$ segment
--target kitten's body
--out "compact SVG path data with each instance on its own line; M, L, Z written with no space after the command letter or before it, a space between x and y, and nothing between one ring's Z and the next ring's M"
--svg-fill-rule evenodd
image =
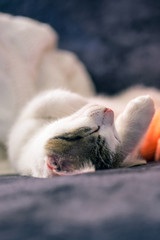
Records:
M138 97L133 100L124 108L129 98L139 96L138 88L127 92L114 98L103 97L87 98L81 96L67 91L59 90L55 90L41 94L29 103L22 113L12 130L9 141L9 157L13 167L22 175L29 175L39 177L50 177L58 175L67 175L92 171L116 167L120 167L123 161L136 150L138 145L147 129L154 113L154 109L153 102L149 96ZM115 111L116 121L114 126L113 112L107 107L111 107ZM141 89L142 94L147 92L146 88Z
M12 124L18 114L22 110L21 116L19 117L10 134L8 148L9 157L12 164L18 173L35 176L44 177L60 174L71 174L79 172L91 171L105 168L118 167L123 159L130 155L137 146L148 126L154 111L152 102L150 98L146 97L139 98L130 103L125 110L126 105L132 98L147 94L154 93L154 102L159 101L159 94L155 91L143 89L133 89L113 97L94 97L95 93L93 84L84 66L73 53L61 50L57 48L57 33L49 26L24 17L17 17L4 14L0 14L0 27L1 31L0 40L1 45L0 52L0 99L0 147L5 144ZM116 120L116 127L121 140L120 144L114 125L113 112L106 108L110 108L114 111ZM53 90L59 88L66 89L87 97L81 96L60 90ZM38 96L27 107L23 107L33 96ZM40 96L38 94L49 89L54 89L49 93L45 93Z

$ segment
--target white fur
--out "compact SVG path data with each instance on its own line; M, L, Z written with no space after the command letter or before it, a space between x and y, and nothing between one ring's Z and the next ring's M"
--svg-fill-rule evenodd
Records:
M115 150L116 145L118 142L115 136L115 129L114 124L110 125L103 122L104 114L103 116L105 107L99 105L91 104L87 104L87 99L75 94L61 90L56 90L41 95L34 99L24 110L21 115L19 119L13 129L10 135L9 144L9 157L13 167L20 173L26 175L30 175L38 177L45 177L49 176L48 170L46 168L45 160L46 156L45 155L44 146L48 139L52 138L52 137L63 133L80 127L86 126L97 129L97 126L102 126L100 133L105 136L108 141L111 150ZM90 171L93 171L93 167L91 165ZM86 168L82 171L86 172Z
M6 138L11 127L16 117L30 99L45 90L60 88L69 90L80 94L84 96L94 96L94 88L90 78L83 64L74 53L68 51L57 49L58 41L58 36L54 29L50 26L25 17L13 16L6 14L0 13L0 93L0 142L6 142Z
M118 134L112 121L111 122L112 113L107 113L108 115L104 117L104 111L106 107L102 105L93 103L94 101L70 92L61 90L54 90L52 91L43 93L31 101L22 112L10 135L8 147L9 151L9 158L16 171L24 175L31 175L37 177L50 177L50 173L47 168L45 162L46 157L44 149L45 143L52 137L77 128L85 126L95 129L100 126L99 133L105 137L111 151L115 153L118 148L123 153L124 159L130 153L132 153L143 136L150 122L154 112L153 102L149 96L139 97L131 101L126 107L124 111L116 120L116 127L118 131ZM84 172L89 171L93 171L93 165L89 168L83 170ZM119 143L118 135L120 135L121 143ZM103 104L107 106L107 103Z
M51 176L45 164L44 143L50 137L66 130L86 124L90 126L101 124L100 132L106 139L112 152L122 151L124 159L136 149L144 134L152 117L154 110L152 100L148 97L141 97L130 102L125 110L127 103L132 99L142 95L150 95L154 100L156 108L160 106L160 95L158 90L149 88L138 87L130 89L116 96L103 96L91 97L95 95L94 86L84 66L73 53L57 49L57 33L49 26L24 17L15 17L0 13L0 29L1 33L0 38L0 60L2 63L0 67L0 142L5 144L10 128L21 110L22 112L17 120L10 133L8 145L8 154L13 167L21 174L44 177ZM119 144L118 137L114 124L109 124L109 118L104 118L103 107L108 107L114 110L116 121L116 127L121 139L121 144ZM24 105L34 97L35 97L25 108ZM75 93L64 91L61 89L67 89ZM51 91L42 93L44 90L52 89ZM91 165L88 170L93 171L93 167ZM77 94L80 94L88 97L83 97ZM53 89L61 88L60 90L53 90Z
M116 121L116 127L120 137L121 141L121 150L123 153L123 158L127 157L128 154L133 152L136 148L144 135L152 119L154 112L154 105L153 100L149 97L151 96L141 96L134 99L129 102L124 110L118 117Z

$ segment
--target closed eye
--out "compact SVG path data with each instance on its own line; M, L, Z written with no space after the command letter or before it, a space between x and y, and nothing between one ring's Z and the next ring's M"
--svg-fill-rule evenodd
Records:
M57 136L52 139L59 139L67 141L76 141L88 136L93 134L99 131L100 127L99 125L95 130L93 130L90 128L81 128L75 131L70 133L66 133L63 135Z
M53 138L55 139L59 139L67 141L75 141L80 139L84 137L80 136L75 136L71 137L61 136L57 136Z

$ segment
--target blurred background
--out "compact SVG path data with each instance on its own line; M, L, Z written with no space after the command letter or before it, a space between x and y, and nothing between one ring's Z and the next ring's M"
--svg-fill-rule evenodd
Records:
M50 24L57 32L59 36L59 48L72 51L77 54L80 59L86 66L96 86L98 92L104 93L113 94L129 86L137 84L144 84L148 86L155 86L160 88L160 1L158 0L95 0L19 0L0 0L0 12L26 16Z

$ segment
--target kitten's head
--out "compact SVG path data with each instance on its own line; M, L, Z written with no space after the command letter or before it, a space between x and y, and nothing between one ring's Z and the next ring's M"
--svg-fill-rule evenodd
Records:
M118 162L115 156L116 147L119 142L119 138L114 125L114 115L113 111L109 109L99 105L92 105L88 104L80 110L74 114L69 117L62 119L57 122L55 126L56 130L51 138L49 138L45 144L45 151L46 155L45 159L45 163L47 167L48 175L52 176L57 175L69 175L93 171L102 169L106 169L113 168Z

